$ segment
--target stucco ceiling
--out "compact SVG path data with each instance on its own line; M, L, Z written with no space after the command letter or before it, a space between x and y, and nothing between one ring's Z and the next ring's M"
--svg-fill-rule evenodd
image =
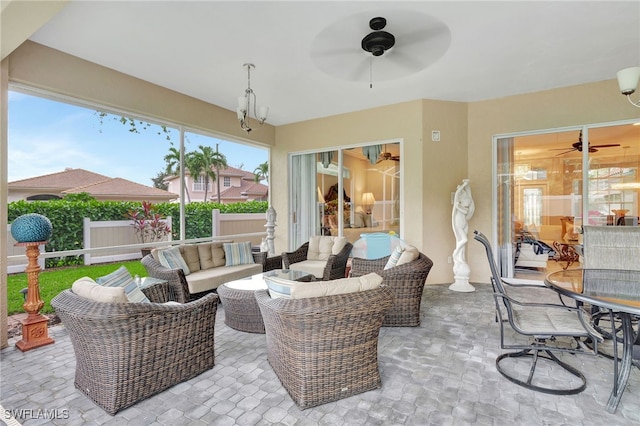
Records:
M269 123L279 125L421 98L456 101L478 101L584 83L613 79L618 69L640 65L640 2L592 2L570 1L540 2L429 2L376 2L288 1L232 2L210 1L73 1L32 36L31 40L142 79L232 110L246 87L246 73L242 65L248 61L257 65L252 74L252 86L258 98L258 104L270 106ZM360 41L370 30L367 22L375 16L387 17L386 30L396 35L396 46L369 65L368 55L360 48Z

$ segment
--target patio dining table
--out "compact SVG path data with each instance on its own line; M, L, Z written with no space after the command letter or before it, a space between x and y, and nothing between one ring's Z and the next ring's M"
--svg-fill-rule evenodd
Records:
M632 324L632 317L640 315L640 271L626 270L591 269L573 269L571 270L562 270L549 274L545 279L545 284L562 294L583 303L609 310L618 317L621 323L622 339L622 357L618 357L617 341L613 343L614 377L614 385L607 404L607 411L611 413L615 412L626 386L632 366L633 348L636 337ZM616 337L616 323L611 321L612 335Z

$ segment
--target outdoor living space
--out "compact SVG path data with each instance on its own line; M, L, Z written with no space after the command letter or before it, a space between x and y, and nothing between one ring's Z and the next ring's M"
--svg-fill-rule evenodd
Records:
M54 344L23 353L14 347L12 338L9 347L2 350L2 397L3 419L9 425L11 414L20 424L147 424L184 425L209 424L232 425L275 424L294 425L338 424L387 425L513 425L592 425L596 424L627 425L640 423L640 369L633 367L629 383L616 412L610 415L605 408L612 384L612 361L603 357L580 355L563 355L562 359L579 369L587 378L587 389L578 395L558 396L533 391L511 383L495 370L495 358L501 353L498 326L495 322L491 285L475 284L476 292L462 293L450 291L446 285L426 286L422 303L422 324L418 327L382 327L378 351L383 387L348 398L304 410L298 408L284 389L267 361L265 335L237 331L224 324L224 305L218 309L215 328L215 366L202 374L110 416L74 387L75 358L68 334L63 325L51 327L50 334L55 340ZM555 373L549 372L548 382L554 382Z
M459 226L452 227L456 188L466 181L475 204L465 218L465 230L481 229L495 246L501 277L542 281L568 264L542 255L535 266L518 267L518 222L541 242L562 243L577 251L574 234L595 215L606 224L620 211L632 221L602 228L638 228L640 197L640 133L638 92L619 85L615 73L640 67L640 3L627 1L535 2L443 2L271 1L123 2L68 0L37 2L6 0L0 9L3 27L0 61L0 306L0 420L10 424L316 425L321 424L406 425L623 425L640 424L640 369L635 358L620 404L612 411L607 402L614 386L614 362L606 357L564 353L557 356L584 374L588 387L576 395L549 395L510 382L496 368L496 358L503 354L488 261L480 245L470 241L462 252ZM257 247L265 233L271 261L282 262L281 254L300 250L314 237L343 238L356 245L362 234L382 233L427 255L433 265L424 283L418 327L381 327L376 340L381 387L310 408L297 406L272 363L270 334L242 332L225 324L226 306L211 295L180 305L118 303L123 310L197 310L212 323L185 320L178 327L161 318L163 330L178 343L209 342L201 363L164 363L206 367L190 377L111 416L86 396L89 386L77 388L76 366L81 366L68 323L51 325L48 335L56 342L24 352L15 347L21 336L7 338L7 256L11 255L8 170L57 161L107 164L120 177L119 158L101 158L94 146L136 159L105 140L78 144L80 156L65 143L63 127L32 124L33 145L10 124L12 101L23 95L84 107L90 115L106 113L167 128L176 136L169 142L161 134L151 146L171 147L180 166L174 170L173 237L157 246L179 245L219 238L217 233L188 234L187 223L196 223L187 206L209 208L209 175L217 166L184 174L197 135L208 138L204 148L214 150L216 139L266 150L266 178L259 194L251 192L260 182L251 182L226 195L263 200L269 216L251 244ZM461 252L473 293L450 291ZM153 357L140 381L150 387L175 374L156 374L155 364L165 358ZM367 49L365 39L379 32L385 42L395 37L391 50ZM545 385L566 384L554 366L541 365ZM71 256L97 256L102 249L74 247ZM180 333L194 333L195 324L207 332L186 340ZM507 330L506 338L528 343L532 340ZM190 296L183 268L175 268L171 276L183 280ZM194 184L204 189L200 198L188 199ZM215 315L203 315L198 302L217 310ZM155 170L141 164L149 151L135 168L152 176ZM567 268L573 273L585 264L579 260ZM560 218L571 218L571 233ZM626 337L638 327L624 327ZM85 164L63 164L76 170Z

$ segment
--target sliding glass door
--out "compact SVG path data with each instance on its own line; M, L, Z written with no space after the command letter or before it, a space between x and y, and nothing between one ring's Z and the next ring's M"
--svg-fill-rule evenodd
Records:
M383 232L393 231L400 235L401 199L400 142L393 142L353 147L348 147L291 155L291 178L290 189L291 211L290 215L291 231L290 238L292 249L307 241L310 235L322 235L345 236L352 243L359 239L362 233Z
M500 137L495 140L496 175L495 179L496 221L496 238L502 275L506 277L540 278L555 268L580 267L581 229L582 224L610 226L637 226L639 181L638 176L640 153L640 126L629 123L618 124L596 125Z

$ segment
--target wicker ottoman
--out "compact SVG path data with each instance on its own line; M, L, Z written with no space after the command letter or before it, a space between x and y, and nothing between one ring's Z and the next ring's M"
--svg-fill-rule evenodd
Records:
M275 276L292 280L301 281L311 281L311 275L300 271L276 269L268 272L254 275L248 278L229 282L218 287L217 292L224 309L225 320L225 324L234 329L245 332L256 333L265 333L264 325L260 310L254 295L255 291L263 289L267 289L264 279L265 276Z

